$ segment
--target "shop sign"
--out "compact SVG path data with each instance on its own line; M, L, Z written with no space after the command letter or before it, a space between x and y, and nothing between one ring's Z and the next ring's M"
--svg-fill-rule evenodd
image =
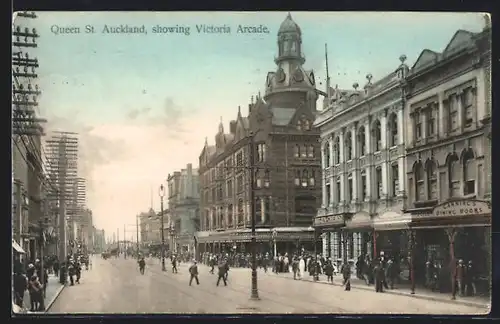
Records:
M434 208L433 212L433 216L438 217L456 217L472 215L482 215L491 213L491 208L489 203L485 201L473 200L458 200L444 203Z
M337 215L332 215L316 217L314 220L314 225L317 226L336 225L343 225L344 223L344 218L343 214L339 214Z

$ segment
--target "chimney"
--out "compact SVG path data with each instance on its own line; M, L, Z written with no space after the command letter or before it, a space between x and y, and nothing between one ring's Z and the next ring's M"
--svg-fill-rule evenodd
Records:
M248 105L248 115L250 115L250 112L251 114L253 104L252 103Z

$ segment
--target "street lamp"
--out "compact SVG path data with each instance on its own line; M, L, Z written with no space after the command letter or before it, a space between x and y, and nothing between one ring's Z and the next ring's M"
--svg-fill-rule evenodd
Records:
M254 183L255 179L254 166L254 138L255 134L252 132L250 132L249 137L249 154L250 182L250 206L251 228L251 259L252 263L251 282L251 300L259 300L258 290L257 275L257 262L256 251L257 247L256 236L256 227L255 210Z
M162 271L166 271L165 262L165 249L164 228L164 218L163 201L165 194L165 189L163 185L164 184L161 184L159 189L159 193L161 205L160 204L161 216L161 255Z

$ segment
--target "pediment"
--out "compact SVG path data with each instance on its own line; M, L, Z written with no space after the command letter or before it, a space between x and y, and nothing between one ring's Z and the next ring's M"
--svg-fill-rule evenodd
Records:
M473 43L473 33L463 30L458 30L452 38L446 47L443 53L448 55L467 47L468 46Z
M439 53L437 53L428 49L424 49L419 56L415 64L413 65L412 70L417 70L428 66L436 63L439 58Z

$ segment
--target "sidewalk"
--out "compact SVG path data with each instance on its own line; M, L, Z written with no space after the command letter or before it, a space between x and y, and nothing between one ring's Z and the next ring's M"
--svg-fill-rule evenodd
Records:
M28 290L25 292L24 301L24 308L29 311L26 312L32 314L42 313L46 312L55 301L64 288L64 285L59 284L59 277L54 276L53 274L49 274L45 300L45 311L35 312L29 312L30 306L30 298Z
M479 296L469 297L459 297L458 295L456 300L452 300L450 294L429 291L416 288L415 290L415 294L411 294L411 291L409 287L397 287L396 285L395 289L384 289L385 293L404 296L435 301L452 303L453 304L460 304L468 306L484 307L487 308L491 306L491 299L486 297ZM375 291L374 285L367 285L363 280L356 278L351 278L351 288L365 290L376 292ZM326 276L322 275L319 276L319 281L314 281L312 275L311 277L308 272L302 280L314 283L323 284L331 284L326 281ZM268 270L267 275L293 280L293 272L276 274ZM342 286L342 275L337 275L333 277L333 285Z

